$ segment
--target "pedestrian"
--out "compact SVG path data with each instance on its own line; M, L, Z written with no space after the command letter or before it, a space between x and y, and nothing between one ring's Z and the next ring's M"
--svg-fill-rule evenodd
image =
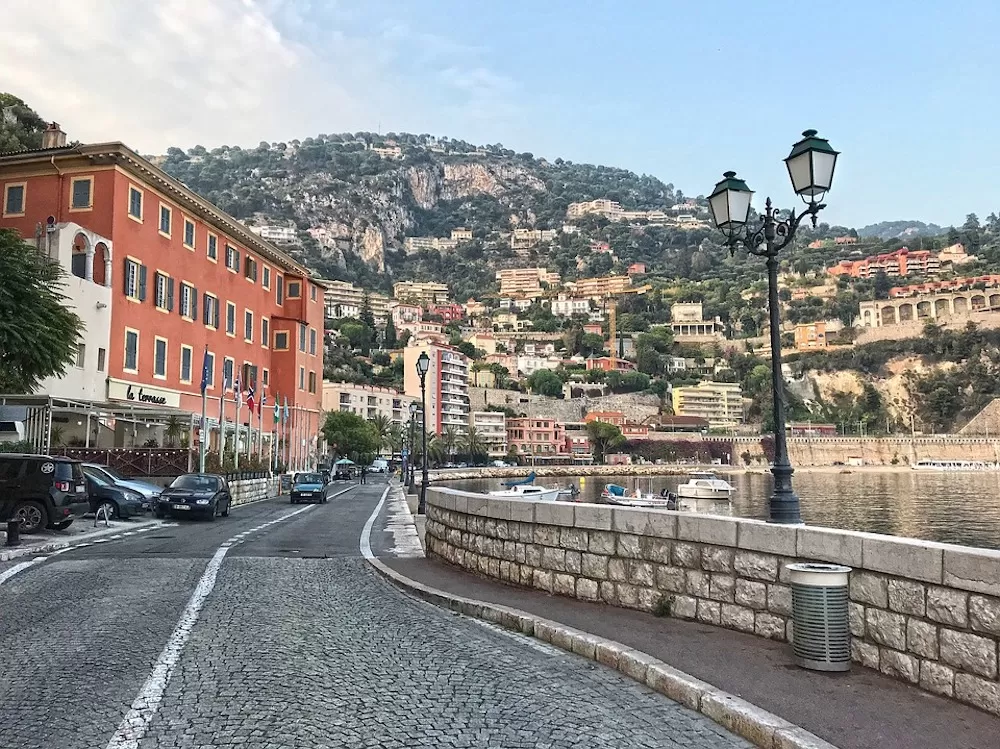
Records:
M361 476L360 483L362 484L366 484L367 468L368 467L362 466L360 470L360 478Z

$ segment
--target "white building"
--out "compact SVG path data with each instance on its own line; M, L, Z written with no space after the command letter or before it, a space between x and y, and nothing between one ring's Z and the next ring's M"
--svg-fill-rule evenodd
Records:
M296 242L297 238L297 233L295 228L286 226L274 225L266 225L258 227L250 227L251 231L259 235L263 239L280 244L288 244Z
M324 311L326 319L358 318L363 308L365 291L349 282L333 280L326 280L321 282L326 288L324 295ZM389 297L369 292L369 306L376 320L384 322L387 318L390 302Z
M420 378L416 369L418 359L423 352L429 356L429 367L425 377L428 430L439 435L449 426L459 433L465 433L469 425L470 405L468 384L469 380L469 359L463 354L450 346L425 341L404 348L404 390L406 395L419 399L421 395Z
M471 413L470 423L487 449L489 457L493 459L499 459L505 457L508 449L507 444L506 417L503 412L485 411L476 411Z
M393 422L402 425L409 422L409 405L414 399L393 389L350 383L340 383L323 381L322 405L325 412L337 411L354 413L368 420L373 419L377 416L383 416Z
M561 295L556 299L551 301L550 310L553 315L560 317L569 317L575 315L589 315L591 308L591 303L589 299L570 298L565 295Z

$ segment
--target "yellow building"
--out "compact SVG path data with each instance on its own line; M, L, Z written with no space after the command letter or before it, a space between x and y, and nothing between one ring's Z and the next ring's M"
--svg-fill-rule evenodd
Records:
M333 319L355 318L359 316L363 306L365 290L356 287L350 282L334 280L325 280L320 282L325 288L324 296L325 318ZM375 318L381 321L386 319L390 302L389 298L379 294L369 293L369 306Z
M543 292L542 283L547 284L550 288L559 285L560 277L558 273L549 272L546 268L538 267L524 268L506 269L497 271L496 278L500 286L500 295L505 296L537 296Z
M818 322L799 324L795 326L795 348L800 351L827 348L826 321L818 321Z
M425 305L443 304L448 301L449 294L447 285L442 283L405 281L395 283L393 287L394 298L400 301L408 301L418 304Z
M608 296L626 293L633 290L630 277L626 276L606 276L604 277L580 279L574 283L575 296L599 300L603 299Z
M327 412L336 411L354 413L368 420L373 419L377 416L383 416L391 421L402 425L409 421L409 405L417 399L389 388L370 386L352 383L324 381L322 397L323 410Z
M735 427L743 422L743 400L741 386L737 383L727 383L704 381L695 386L673 388L672 399L674 414L678 416L692 416L706 419L712 428L722 428Z

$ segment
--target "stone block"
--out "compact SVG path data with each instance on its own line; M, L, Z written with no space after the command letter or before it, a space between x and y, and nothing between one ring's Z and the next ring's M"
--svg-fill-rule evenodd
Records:
M640 556L645 560L661 564L669 564L671 559L671 541L650 536L641 536L639 541L640 551Z
M955 674L954 670L943 664L925 660L921 662L919 682L921 688L933 693L949 697L954 697L954 684Z
M734 557L734 568L738 576L771 582L777 580L779 562L776 556L749 551L737 551Z
M736 547L739 521L735 519L684 513L678 516L677 539L731 547Z
M600 663L611 668L618 669L619 661L621 654L627 650L627 647L618 643L608 640L604 640L597 643L595 650L595 660Z
M884 576L863 572L856 572L850 575L849 590L850 600L867 605L882 608L888 608L888 581Z
M734 603L735 577L721 573L710 573L709 597L713 600L730 603Z
M596 660L596 647L600 638L587 634L582 633L573 636L572 647L572 653L591 660Z
M696 618L697 610L697 599L689 596L680 595L675 597L671 610L671 615L676 618L692 620Z
M701 598L708 598L710 589L710 580L709 573L691 570L685 571L685 587L688 594Z
M949 666L992 679L997 677L997 643L994 639L951 629L941 628L939 635L940 659Z
M598 554L611 555L615 554L616 548L616 534L611 532L597 531L589 531L589 552Z
M792 724L740 698L721 692L716 691L705 694L701 701L701 712L730 731L744 738L757 747L773 747L775 733L780 730L795 728Z
M1000 597L1000 551L993 550L964 548L949 546L944 552L944 567L943 584L954 588Z
M620 653L618 661L618 670L627 676L643 684L646 680L647 670L650 665L658 665L661 661L649 655L635 650L626 650Z
M588 577L598 580L603 580L607 578L608 574L608 556L585 553L581 557L581 574Z
M565 551L559 548L543 547L541 555L541 562L540 566L546 569L561 572L565 571Z
M720 625L721 619L721 603L699 599L697 602L697 619L702 622L716 625Z
M548 548L537 544L527 544L526 549L525 556L527 564L536 567L541 566L541 557L543 549Z
M977 595L970 595L968 604L969 616L969 625L972 630L995 635L1000 635L1000 599L992 597Z
M954 697L958 699L995 715L1000 715L1000 684L994 681L990 681L967 674L957 673L954 679Z
M662 594L653 588L637 587L638 605L639 609L650 612L656 608L660 600Z
M655 585L662 591L666 591L676 593L681 593L685 591L685 572L682 568L663 565L659 565L655 571Z
M925 616L926 606L925 607L926 587L922 584L914 581L893 579L888 581L888 597L889 609L893 611L920 617Z
M534 529L536 526L532 523L519 523L519 541L526 543L532 543L534 539Z
M648 687L672 700L692 710L698 710L703 695L716 691L715 687L676 669L664 663L648 664L645 683Z
M783 640L785 636L785 632L786 622L785 618L764 612L758 611L755 616L754 623L754 633L759 636L774 640Z
M635 535L620 533L617 537L617 543L616 552L618 556L626 558L635 559L641 558L640 537Z
M576 583L576 578L569 574L558 573L554 575L553 586L553 592L557 594L571 597L575 595Z
M562 548L567 550L584 551L588 549L589 538L587 530L576 528L561 528L559 532L559 541L558 545Z
M701 569L701 547L690 543L676 542L672 544L671 555L671 559L674 566L692 569Z
M522 501L511 501L509 512L509 520L524 523L534 523L534 509L535 503Z
M885 675L905 681L912 684L918 683L920 661L916 657L888 648L881 648L880 655L879 670Z
M651 587L654 585L654 568L652 563L638 560L628 560L627 564L628 580L629 582L638 586Z
M565 551L565 566L566 572L573 574L580 574L582 570L581 557L581 552L575 551Z
M500 560L494 557L489 557L487 560L487 574L494 579L500 578L500 570L499 568Z
M854 637L861 638L865 638L865 608L860 604L853 602L849 602L848 606L850 634Z
M574 514L575 506L573 503L559 502L540 502L534 504L534 522L538 524L558 526L574 526Z
M637 608L639 603L638 594L638 588L633 585L625 583L616 583L615 587L618 600L618 605L629 608Z
M621 533L636 535L645 535L649 527L649 514L646 510L635 508L615 507L612 511L613 515L612 522L612 530Z
M879 670L879 665L880 649L876 645L855 639L851 640L851 657L852 661L859 663L863 666L875 670Z
M732 573L734 552L731 548L709 546L702 549L702 568L707 571Z
M772 749L836 749L838 748L802 728L796 727L780 729L775 732L773 740Z
M576 597L585 600L595 601L599 599L599 582L583 577L579 577L576 581Z
M786 616L792 616L792 594L790 586L775 584L767 585L767 608L771 613Z
M867 608L866 613L866 627L868 638L878 644L904 652L906 648L906 619L904 615L892 613L879 608Z
M968 627L968 593L944 587L929 586L926 595L926 614L927 618L939 623L959 627Z
M936 626L920 619L910 618L907 622L907 651L924 658L936 661L939 657L938 640L938 631Z
M722 603L721 608L720 621L722 626L744 632L754 633L754 612L752 609L727 603Z
M534 574L535 570L532 566L526 565L522 565L520 571L520 583L522 586L529 587L533 586Z
M553 591L553 572L546 570L534 569L533 573L532 586L539 589L549 592Z
M541 546L556 547L559 545L559 527L548 525L535 525L534 532L533 542Z
M616 583L608 581L602 581L600 584L600 598L602 602L612 605L618 605L618 600L616 588Z
M526 552L527 548L525 544L518 542L514 542L514 555L515 553L514 561L520 564L525 564L527 555Z
M578 528L611 531L612 527L613 508L607 506L587 504L579 504L575 510L574 524Z
M615 557L609 559L608 566L608 579L615 582L627 582L629 578L626 564L626 560Z
M735 582L735 590L734 597L735 603L744 606L757 610L766 610L767 606L767 586L765 583L738 578Z
M744 520L738 524L738 548L795 558L797 552L796 547L796 526L767 523L762 521Z
M474 496L467 496L467 514L475 516L486 516L490 502L487 498Z
M678 515L673 512L661 510L650 510L648 513L648 521L645 535L659 538L670 539L676 538L677 532Z
M862 540L863 565L865 569L938 584L942 583L943 569L943 552L945 545L924 540L866 534Z

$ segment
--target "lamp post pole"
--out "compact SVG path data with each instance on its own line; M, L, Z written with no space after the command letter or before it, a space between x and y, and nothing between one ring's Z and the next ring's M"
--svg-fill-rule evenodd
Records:
M831 185L838 153L813 130L807 130L800 141L795 144L785 161L794 191L806 202L806 208L797 215L793 210L782 220L768 197L765 203L765 210L756 227L750 225L750 204L753 193L734 172L726 172L709 197L709 203L714 223L725 234L731 253L741 244L750 254L765 258L768 275L768 297L770 330L772 389L775 453L772 466L774 490L769 502L769 522L783 524L801 524L800 501L792 486L793 469L788 456L785 417L784 386L781 357L780 301L778 291L779 254L793 239L802 220L808 216L815 228L818 214L826 205L821 202Z
M422 480L418 504L418 514L426 514L426 495L428 480L427 428L426 417L427 413L426 400L426 376L429 369L430 359L425 350L419 356L417 362L417 371L420 378L422 425Z
M411 402L409 409L410 418L409 419L409 439L408 472L407 480L409 485L407 493L414 494L415 470L415 437L414 433L416 410L416 404Z

